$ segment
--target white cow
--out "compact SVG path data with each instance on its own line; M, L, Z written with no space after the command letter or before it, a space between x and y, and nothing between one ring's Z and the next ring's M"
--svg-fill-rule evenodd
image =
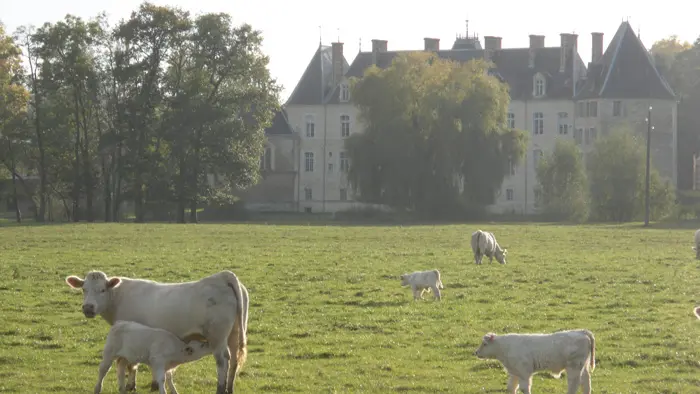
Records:
M480 230L476 230L472 235L471 240L471 246L474 254L475 262L479 266L482 262L483 255L489 257L491 263L494 256L500 264L506 264L506 260L507 250L500 247L493 233Z
M695 307L693 310L694 315L699 319L700 319L700 307Z
M532 376L537 371L550 371L555 378L559 378L562 371L566 370L568 382L568 394L576 394L580 385L584 394L591 394L591 373L595 368L595 342L594 335L589 330L581 329L577 330L561 331L549 334L515 334L497 335L493 333L489 333L484 336L481 344L474 353L478 358L487 359L495 359L501 362L509 374L507 389L509 394L516 394L519 385L524 394L531 394Z
M440 272L436 269L432 270L424 271L417 271L410 274L404 274L400 275L401 281L401 286L405 286L410 285L412 289L414 300L423 299L423 293L426 289L429 293L432 289L435 298L439 300L442 298L439 289L444 288L441 279Z
M85 280L75 276L66 277L66 281L72 288L82 289L84 296L82 311L87 318L93 318L98 315L111 325L118 320L134 321L151 327L164 329L183 339L194 337L203 337L209 342L217 367L217 394L233 393L235 379L247 356L247 326L249 299L247 290L232 271L223 271L196 281L180 283L160 283L148 280L119 277L108 278L104 272L92 271L87 274ZM135 389L136 381L136 368L130 376L129 389ZM154 392L158 388L155 373L150 387Z
M166 380L171 394L178 394L174 384L172 374L178 365L197 360L212 352L208 343L195 341L190 343L185 342L170 332L162 329L149 327L135 322L119 320L115 322L107 336L103 352L103 357L99 367L98 379L93 394L101 393L104 378L111 368L113 360L117 359L117 370L119 391L123 394L127 391L125 380L125 373L128 366L143 363L148 364L154 372L159 386L159 394L166 394L165 384Z
M696 259L700 259L700 229L697 229L694 235L694 241L695 245L692 249L696 251Z

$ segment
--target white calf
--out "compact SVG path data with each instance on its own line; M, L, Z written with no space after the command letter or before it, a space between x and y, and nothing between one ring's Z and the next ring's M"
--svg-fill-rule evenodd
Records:
M491 332L485 335L481 344L474 354L479 358L486 359L495 359L501 362L509 374L507 389L509 394L516 394L519 385L524 394L531 394L532 376L537 371L550 371L555 378L559 378L562 371L566 370L568 382L568 394L576 394L580 385L584 394L591 394L591 373L595 368L595 340L593 334L588 330L583 329L557 332L550 334L515 334L497 335Z
M156 377L160 394L166 394L165 384L166 380L171 394L178 394L174 385L172 375L178 365L197 360L211 353L208 343L195 341L188 344L170 332L162 329L150 327L134 322L120 320L114 323L107 336L100 365L97 383L94 390L94 394L100 394L102 389L103 381L111 366L114 359L118 360L117 364L118 384L120 393L127 393L127 388L125 382L125 370L131 365L142 363L148 364Z
M697 229L694 235L694 241L695 245L692 249L696 251L696 259L700 259L700 229Z
M489 257L491 263L494 256L500 264L506 264L506 260L507 250L500 247L493 233L480 230L476 230L472 235L471 240L471 246L474 254L475 262L478 265L482 263L482 259L484 255Z
M413 293L414 299L423 298L423 292L427 289L428 293L432 289L435 298L439 300L441 299L441 294L439 290L440 288L444 288L441 281L440 272L436 269L432 270L414 272L410 274L403 274L400 276L401 280L401 286L405 286L410 285Z
M120 277L108 278L104 272L94 271L87 274L85 280L75 276L66 277L66 281L72 288L82 289L84 296L82 310L85 317L92 318L100 314L109 325L119 320L132 321L151 327L165 329L180 338L203 336L209 342L217 367L217 394L233 393L235 378L247 355L247 325L249 300L247 290L232 271L223 271L196 281L181 283L158 283L153 281ZM129 368L130 372L129 388L135 388L136 369ZM151 389L156 391L158 386L154 374Z

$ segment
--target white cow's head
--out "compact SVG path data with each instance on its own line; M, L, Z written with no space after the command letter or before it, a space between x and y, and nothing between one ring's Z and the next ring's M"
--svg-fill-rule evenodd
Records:
M495 358L498 354L498 347L495 342L496 334L492 333L487 333L483 338L481 345L478 347L474 353L474 355L481 359L491 359Z
M84 299L82 307L82 310L86 318L93 318L106 310L111 300L112 290L121 284L121 279L117 277L112 278L108 278L105 273L98 271L92 271L87 274L85 280L75 276L68 276L66 279L67 284L74 289L82 289L84 295Z
M409 277L411 275L407 274L403 274L401 275L400 276L401 282L401 286L404 286L409 285L409 281L408 283Z
M506 264L507 249L496 248L495 256L497 260L500 264Z

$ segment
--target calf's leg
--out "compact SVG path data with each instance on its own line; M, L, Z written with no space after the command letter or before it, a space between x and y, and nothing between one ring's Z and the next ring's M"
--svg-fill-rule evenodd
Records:
M178 392L175 387L174 384L173 379L173 375L174 369L170 369L172 370L166 371L165 378L166 383L169 391L170 391L170 394L178 394Z
M128 368L128 363L126 359L120 358L117 363L117 374L118 386L120 394L126 394L127 390L127 386L125 382L126 369Z
M531 394L532 379L532 375L531 375L526 378L524 377L520 377L520 389L522 390L523 394Z
M441 294L439 289L438 288L437 284L436 284L432 286L431 287L434 294L434 298L438 300L441 300Z
M138 365L137 363L133 364L128 364L126 368L128 372L128 379L126 385L126 390L129 391L136 391L136 377Z
M581 377L582 394L591 394L591 377L589 369L586 366L582 372Z
M517 376L513 375L509 375L509 378L507 386L507 394L517 394L517 391L519 386L518 382L519 380Z
M103 358L98 368L98 379L96 385L94 389L94 394L100 394L102 389L103 381L106 375L109 371L111 367L112 361L110 357L103 357Z

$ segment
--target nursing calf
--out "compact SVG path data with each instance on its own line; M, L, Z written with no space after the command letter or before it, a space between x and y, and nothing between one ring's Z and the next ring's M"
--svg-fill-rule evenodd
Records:
M441 294L439 290L440 288L444 288L440 276L440 272L436 269L432 270L414 272L410 274L403 274L400 276L401 282L401 286L405 286L410 285L413 293L414 299L423 298L423 292L428 289L429 293L432 289L435 298L439 300L441 299Z
M483 255L488 256L491 263L494 257L495 257L500 264L506 264L506 260L507 250L500 247L493 233L480 230L476 230L471 237L471 246L474 254L475 262L479 266L482 262Z
M119 277L108 278L104 272L94 271L87 274L84 280L75 276L66 277L66 282L73 288L82 290L84 295L82 310L86 318L93 318L99 315L110 325L120 320L137 322L146 326L167 330L180 338L197 337L205 338L216 361L217 371L217 394L233 393L236 375L246 359L247 349L248 292L233 272L223 271L196 281L180 283L160 283L148 280ZM130 367L130 377L129 388L135 388L136 370ZM150 388L157 390L158 385L155 374Z
M519 385L524 394L531 394L532 376L537 371L550 371L555 378L559 378L562 371L566 370L568 385L567 394L576 394L580 385L584 394L591 394L591 373L595 368L595 341L594 336L589 330L580 330L561 331L550 334L515 334L497 335L493 333L489 333L484 336L481 344L474 353L478 358L487 359L494 359L501 362L509 374L507 389L509 394L516 394Z
M94 390L94 394L100 394L102 389L103 381L111 367L113 360L117 359L118 384L120 393L126 393L125 374L126 370L139 363L145 363L149 365L156 378L160 394L166 394L165 385L166 381L171 394L178 394L174 385L172 375L178 365L197 360L211 353L208 343L193 341L188 344L173 334L165 330L149 327L135 322L117 321L111 328L107 336L100 365L97 383Z

